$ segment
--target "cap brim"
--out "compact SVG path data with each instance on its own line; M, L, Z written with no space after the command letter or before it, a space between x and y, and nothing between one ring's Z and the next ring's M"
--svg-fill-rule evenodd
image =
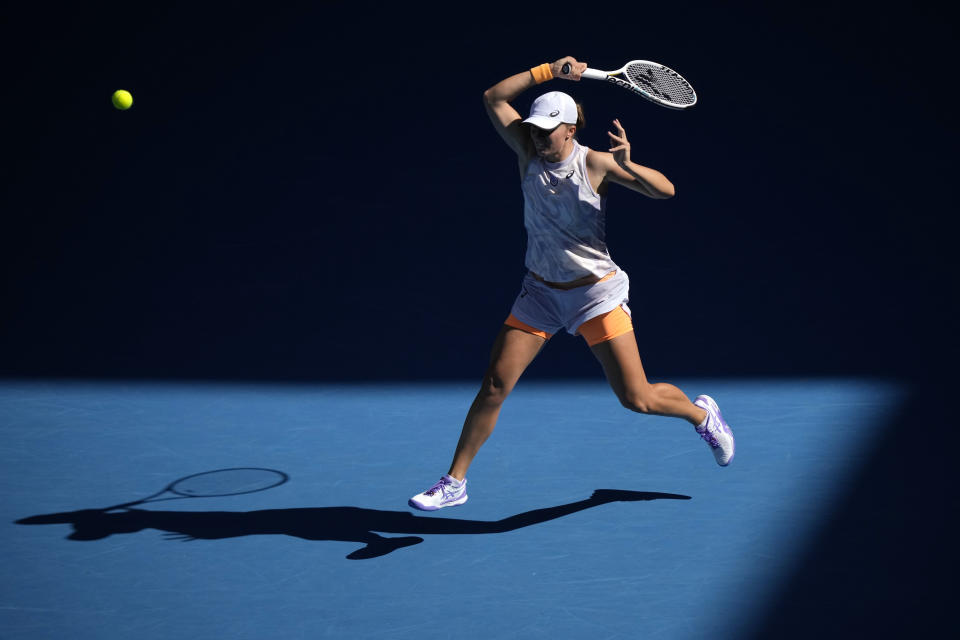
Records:
M563 123L559 117L537 116L531 116L524 120L523 122L545 130L551 130Z

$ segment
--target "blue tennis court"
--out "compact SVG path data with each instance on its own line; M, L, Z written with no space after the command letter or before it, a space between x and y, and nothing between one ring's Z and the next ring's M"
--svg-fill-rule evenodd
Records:
M445 472L474 389L474 383L337 385L7 381L0 388L3 499L1 537L8 561L0 587L2 638L221 638L746 638L881 438L876 429L905 399L909 389L890 381L853 379L708 380L674 380L689 394L708 392L720 403L738 438L737 458L729 468L717 467L709 450L684 422L629 413L601 380L552 382L523 379L506 404L497 429L471 468L469 503L427 515L407 508L406 500ZM185 475L239 467L273 469L290 477L278 487L241 495L160 501L104 513L102 508L146 498Z

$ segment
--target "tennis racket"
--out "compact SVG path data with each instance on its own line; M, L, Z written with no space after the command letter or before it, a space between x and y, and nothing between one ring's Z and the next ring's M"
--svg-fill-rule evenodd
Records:
M607 81L629 90L661 106L681 110L693 106L697 101L697 95L690 83L675 71L658 63L642 60L635 60L614 71L603 71L587 68L581 75L585 78ZM565 74L570 72L570 64L566 62L560 70Z
M175 481L159 492L142 499L109 507L98 511L107 512L120 509L127 509L140 504L184 498L229 496L253 493L269 489L285 483L290 477L286 474L276 470L261 468L229 468L190 475ZM164 494L170 494L164 498Z

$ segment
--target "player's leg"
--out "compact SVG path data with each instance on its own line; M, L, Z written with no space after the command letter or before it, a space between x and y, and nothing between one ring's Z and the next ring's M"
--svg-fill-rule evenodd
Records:
M477 452L493 431L503 403L525 370L546 343L547 338L510 326L504 325L496 339L492 350L490 362L481 386L468 412L449 472L452 477L461 480L465 477L468 468Z
M434 510L449 506L455 506L466 502L466 473L476 454L493 431L504 401L512 390L524 371L540 351L550 336L545 333L504 325L494 342L489 365L480 388L467 414L448 474L427 490L413 497L408 501L410 506L423 510Z
M591 350L600 363L611 387L623 406L634 411L641 413L683 418L695 426L703 422L707 412L693 404L682 390L669 383L650 383L645 374L634 334L632 330L590 346Z
M633 328L625 311L619 307L609 314L590 320L580 327L579 332L587 341L593 353L600 363L613 390L624 407L641 413L683 418L695 426L697 432L712 449L718 464L725 467L734 457L735 445L732 431L724 420L715 402L708 396L700 396L693 402L677 387L668 383L651 383L647 380L640 357Z

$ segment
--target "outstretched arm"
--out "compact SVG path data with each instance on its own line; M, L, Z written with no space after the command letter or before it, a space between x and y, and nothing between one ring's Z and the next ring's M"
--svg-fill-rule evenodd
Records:
M573 57L568 56L548 64L549 72L542 66L516 74L502 80L484 92L484 105L494 127L498 133L517 155L522 170L534 153L532 141L521 127L522 118L510 103L514 99L526 90L546 80L557 78L579 81L582 72L587 68L587 64L579 62ZM562 68L565 63L570 63L570 71L564 75Z
M589 173L599 177L600 183L598 190L605 189L605 183L612 182L622 185L656 199L666 199L675 195L674 185L659 171L634 163L630 158L630 145L626 133L619 120L615 119L613 123L618 132L608 132L611 147L609 152L590 151L587 160Z

